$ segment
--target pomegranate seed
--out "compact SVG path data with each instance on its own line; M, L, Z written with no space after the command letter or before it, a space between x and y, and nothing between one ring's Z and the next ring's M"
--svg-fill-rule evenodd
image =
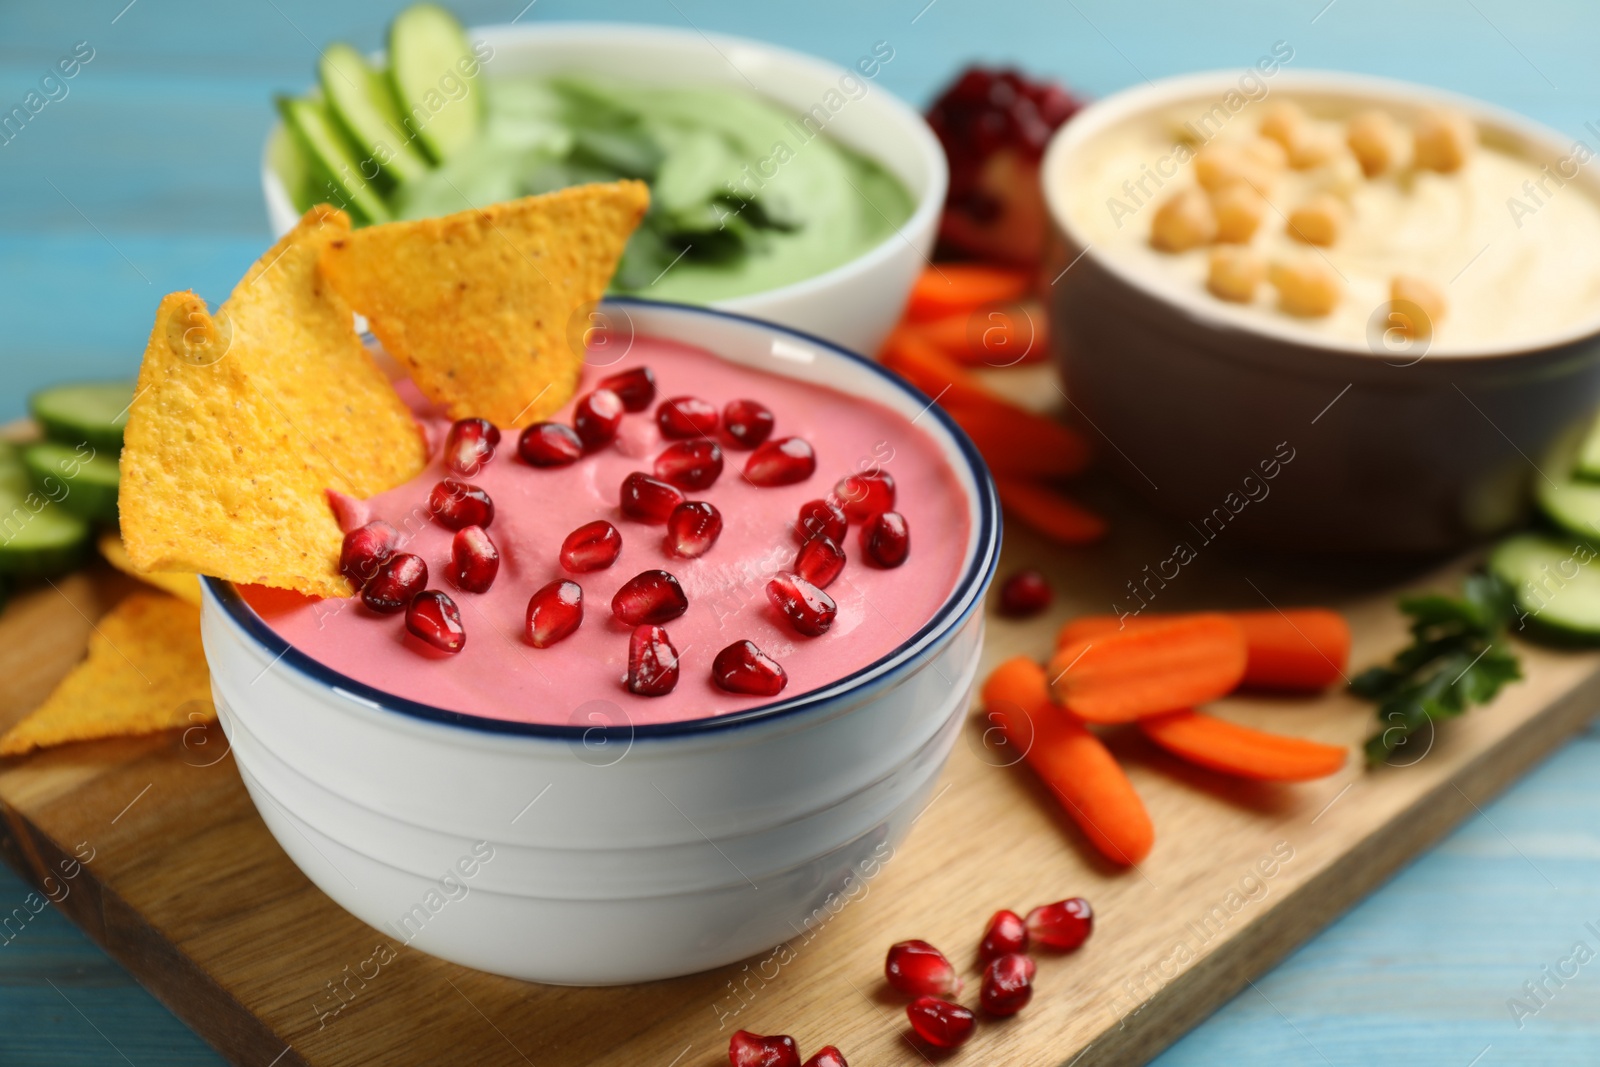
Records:
M376 573L365 585L361 594L363 603L372 610L384 614L391 614L404 610L414 597L425 588L428 578L428 566L421 557L410 553L394 553L378 564Z
M546 648L569 636L579 628L583 618L582 588L577 583L567 579L558 579L543 586L533 594L529 601L526 613L525 631L529 643L538 648Z
M392 554L398 542L398 532L390 523L380 519L368 523L345 534L341 548L338 569L358 590L376 574L379 565Z
M433 647L445 652L458 653L464 646L466 637L458 607L446 593L436 590L423 590L412 599L406 611L406 627L409 632Z
M620 587L612 600L612 611L616 618L629 625L659 624L681 616L687 610L688 601L677 578L665 570L653 569L639 573Z
M704 400L690 396L681 396L663 400L657 411L657 421L662 434L668 438L685 439L709 435L717 430L718 414L714 406Z
M596 520L574 529L564 540L560 552L560 560L563 567L570 572L581 573L607 568L615 562L622 548L622 538L614 525L605 520Z
M847 516L832 500L816 499L801 505L793 534L800 545L817 536L825 536L837 543L843 542L847 529Z
M1048 607L1052 598L1052 590L1044 576L1039 571L1030 569L1018 572L1005 581L1000 591L1000 613L1006 617L1023 618L1037 615Z
M1028 1003L1032 996L1036 965L1028 956L1016 953L1007 953L992 960L985 969L980 986L980 1003L987 1012L1001 1016L1014 1015Z
M484 593L490 588L498 572L500 557L495 545L484 530L477 526L468 526L456 532L451 544L451 579L456 586L465 592Z
M963 983L952 964L937 948L922 940L907 940L892 945L888 951L885 964L885 976L890 985L897 990L910 996L954 996L960 992Z
M886 471L876 469L870 471L848 476L840 480L834 488L833 494L850 520L854 522L863 522L876 514L890 510L894 507L896 495L894 478Z
M787 1035L763 1036L746 1031L737 1031L729 1040L729 1062L732 1067L801 1067L798 1049L793 1039Z
M542 468L568 466L582 456L584 450L582 441L572 429L563 424L552 422L541 422L529 426L522 433L518 442L518 455L529 465Z
M486 528L491 525L494 517L494 505L489 496L480 487L448 478L437 484L430 493L429 504L434 520L448 529L459 530L471 524Z
M575 406L573 417L573 429L583 444L585 451L593 451L611 442L615 437L624 412L623 402L617 394L606 388L600 388L581 398Z
M501 437L500 430L484 418L466 418L455 421L447 433L444 449L444 462L447 468L457 474L469 476L477 474L480 469L492 459Z
M975 1025L975 1016L972 1011L962 1006L930 996L921 996L909 1004L906 1010L912 1029L926 1043L937 1048L953 1048L964 1044L972 1035Z
M787 677L783 668L749 640L741 640L724 648L713 660L712 677L716 685L729 692L752 695L773 696L781 692L787 684Z
M654 471L657 478L681 489L698 491L709 488L722 473L724 462L722 450L715 442L702 438L674 443L655 459Z
M762 404L752 400L741 399L732 401L725 407L723 415L723 426L732 447L742 450L752 450L765 442L772 432L775 421L772 412Z
M1078 948L1093 930L1093 913L1088 901L1080 897L1076 897L1032 909L1025 920L1032 941L1048 947L1068 951Z
M761 487L773 487L794 484L808 479L815 471L816 463L814 451L807 441L798 437L789 437L763 443L751 455L745 465L744 476L751 484Z
M879 567L894 568L904 564L909 552L909 530L905 519L899 512L888 511L874 516L861 528L860 542L864 555Z
M625 516L645 523L665 523L674 509L684 501L683 493L675 487L641 472L633 472L623 480L620 496L620 508Z
M636 695L659 696L671 692L679 679L679 662L678 655L665 630L656 625L639 625L630 636L627 688Z
M795 630L805 636L819 636L829 629L836 615L837 605L829 595L805 578L793 573L780 573L767 584L768 598L786 617Z
M806 1061L803 1067L848 1067L848 1063L842 1053L835 1046L825 1046Z
M798 551L794 566L794 572L820 589L831 584L843 570L846 560L844 552L835 541L825 535L808 540Z
M715 544L723 529L723 521L719 511L708 502L694 501L678 505L668 518L665 546L669 554L685 558L696 558L705 554Z
M646 410L654 400L656 393L655 377L649 368L641 366L618 372L600 380L599 388L609 390L618 396L627 412L637 413Z
M978 948L979 961L986 963L999 956L1027 951L1029 939L1028 930L1022 917L1010 910L1001 910L992 915Z

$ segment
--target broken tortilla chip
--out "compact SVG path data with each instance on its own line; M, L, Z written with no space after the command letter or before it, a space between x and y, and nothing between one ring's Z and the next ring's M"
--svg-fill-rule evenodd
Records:
M349 236L349 219L341 212L323 206L314 208L255 265L213 317L194 293L173 293L163 300L148 344L125 432L119 500L122 537L132 564L139 572L182 571L289 589L316 596L349 596L352 588L336 569L343 534L326 500L329 488L363 499L408 480L425 464L425 444L413 417L355 333L351 310L318 273L317 260L326 245Z
M201 603L200 581L198 575L175 572L146 572L134 567L118 533L114 530L106 530L98 537L97 546L102 556L112 567L139 580L173 595L198 608Z
M482 417L503 428L519 428L547 417L572 398L585 354L568 338L575 316L587 316L606 290L627 240L648 209L648 187L637 180L579 186L432 219L387 223L365 228L328 243L321 265L334 288L367 318L374 334L407 370L421 391L455 418Z
M163 593L139 593L129 596L99 620L89 640L87 657L67 674L46 701L0 737L0 756L12 756L72 741L142 735L215 719L207 667L201 644L198 608Z

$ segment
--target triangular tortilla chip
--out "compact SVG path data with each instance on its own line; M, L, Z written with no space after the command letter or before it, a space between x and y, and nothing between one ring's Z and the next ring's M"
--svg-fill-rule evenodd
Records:
M0 756L11 756L67 742L147 734L215 719L209 677L201 643L198 608L162 593L130 595L99 620L89 640L87 658L72 669L42 705L0 737Z
M336 571L342 534L324 495L329 487L362 499L408 480L425 464L425 445L414 419L354 332L351 309L318 274L317 259L325 245L349 235L347 216L325 206L313 209L255 265L214 317L193 293L170 294L161 304L143 363L125 434L119 501L122 536L133 565L141 571L187 571L325 596L349 596L352 588Z
M114 568L159 589L163 590L197 607L201 604L200 578L192 573L168 572L146 572L134 567L118 533L114 530L105 530L97 540L97 546L103 558Z
M648 187L637 180L579 186L438 218L373 225L327 245L322 266L333 287L363 315L388 352L407 368L421 391L455 418L483 417L503 428L517 428L545 418L569 400L577 385L584 354L568 337L586 335L587 329L572 330L575 315L584 315L604 294L626 243L648 207Z

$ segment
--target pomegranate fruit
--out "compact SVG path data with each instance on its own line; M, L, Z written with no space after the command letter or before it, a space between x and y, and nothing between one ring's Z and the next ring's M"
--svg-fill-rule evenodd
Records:
M931 996L920 996L907 1006L907 1016L913 1030L926 1044L943 1049L958 1047L970 1039L975 1027L975 1016L972 1011L960 1005Z
M583 604L582 589L576 582L566 579L558 579L543 586L531 596L526 612L525 629L527 639L535 648L546 648L569 636L579 628L583 618Z
M584 451L583 442L571 428L563 424L552 422L541 422L528 426L520 435L518 443L518 455L529 465L542 468L557 467L569 465L581 457Z
M985 963L1001 955L1025 952L1028 946L1029 938L1027 927L1022 917L1012 910L1002 910L996 912L990 919L978 948L979 961Z
M1007 953L992 960L984 970L980 986L980 1005L990 1014L1001 1016L1014 1015L1028 1003L1032 996L1036 965L1028 956L1017 953Z
M683 439L706 436L716 432L719 420L717 409L707 401L691 396L680 396L664 400L657 408L657 420L661 433L668 438Z
M683 490L697 491L711 488L723 471L724 461L722 450L714 441L704 438L674 442L655 459L654 472L657 478Z
M475 475L487 463L492 459L501 437L500 430L484 418L466 418L455 421L447 431L443 457L446 468L457 474L467 476Z
M471 524L485 528L491 525L494 517L494 504L485 491L474 485L452 479L445 479L435 485L430 493L429 505L432 518L441 525L452 530L459 530Z
M585 451L594 451L610 443L615 437L624 412L623 402L617 394L608 389L600 388L582 397L575 406L573 416L573 429L583 445Z
M428 576L428 566L420 556L410 553L393 553L378 564L376 572L365 584L361 593L362 602L371 610L385 614L391 614L404 610L414 597L426 587Z
M767 440L775 424L773 413L765 406L753 400L739 399L726 404L723 414L723 428L731 447L741 450L753 450Z
M393 553L399 542L398 531L389 523L381 519L371 521L345 534L342 543L338 567L340 574L347 578L358 591L377 573L379 565Z
M664 544L668 554L683 558L696 558L703 555L714 546L723 529L723 520L717 508L708 502L692 501L678 505L669 516Z
M814 499L801 506L794 529L795 540L802 545L814 537L825 536L837 543L842 543L846 534L848 522L845 512L832 499Z
M816 465L815 453L808 442L798 437L788 437L766 442L752 452L745 465L744 476L751 484L761 487L785 486L806 480L814 473Z
M818 536L806 542L798 551L793 569L795 573L819 588L825 588L833 582L843 570L846 560L844 552L834 540L826 536Z
M605 377L598 384L599 388L609 390L618 396L627 412L636 413L646 410L654 400L656 393L656 382L653 373L648 367L641 366L624 370Z
M741 1030L732 1035L729 1044L729 1062L732 1067L802 1067L797 1047L793 1039L786 1035L764 1036Z
M1052 599L1052 590L1042 573L1032 568L1015 573L1003 583L999 596L999 610L1002 615L1015 618L1027 618L1038 614L1048 607Z
M659 696L671 692L677 683L680 671L678 654L665 630L655 625L645 624L637 627L630 637L628 671L626 681L627 689L636 694L646 696Z
M1055 949L1069 951L1078 948L1093 930L1093 912L1088 902L1080 896L1038 907L1030 911L1026 919L1026 925L1032 942Z
M412 599L406 611L405 625L410 633L434 648L447 653L458 653L464 646L466 637L458 607L448 595L438 590L423 590Z
M850 521L861 523L877 514L891 510L895 506L896 492L894 479L887 471L875 470L845 477L836 484L833 494L843 512Z
M607 520L596 520L576 528L563 541L559 556L562 566L570 572L581 573L607 568L615 562L622 548L622 538L614 525Z
M769 599L797 632L805 636L820 636L832 626L837 610L836 604L827 593L806 579L794 573L781 573L769 581L767 589Z
M633 472L624 479L620 493L620 508L624 515L638 521L655 524L665 523L674 509L685 500L683 493L675 487L641 472Z
M484 530L477 526L467 526L456 532L451 544L451 581L461 590L474 593L485 593L492 585L498 572L500 558L497 548Z
M712 667L713 682L719 687L729 692L749 695L772 696L781 692L787 684L787 675L780 665L749 640L741 640L722 649L714 659Z
M873 516L860 530L860 544L864 555L874 564L883 568L895 568L903 564L909 553L909 530L905 519L899 512L889 511Z
M612 600L612 612L617 619L628 625L659 624L681 616L688 608L687 598L677 578L665 570L653 569L642 572L630 579L619 588Z

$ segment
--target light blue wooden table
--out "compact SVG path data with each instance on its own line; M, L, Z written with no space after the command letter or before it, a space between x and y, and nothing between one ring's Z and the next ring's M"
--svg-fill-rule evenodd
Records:
M398 2L338 4L308 0L93 0L0 5L0 114L11 110L62 57L93 56L0 151L0 421L21 415L28 391L61 378L132 375L159 295L185 286L219 300L268 240L258 186L258 156L273 93L306 85L320 44L339 37L374 48ZM1545 979L1581 942L1600 953L1600 733L1586 734L1173 1047L1159 1064L1414 1064L1418 1067L1600 1062L1600 958L1560 984ZM1347 68L1435 83L1503 103L1578 137L1586 121L1600 122L1600 5L1591 0L1103 0L900 0L871 4L842 0L777 5L689 0L507 0L455 4L468 21L626 19L764 37L847 64L881 39L896 50L879 83L920 104L966 59L1013 62L1096 95L1177 71L1245 66L1280 40L1294 48L1293 68ZM0 1065L216 1064L222 1061L50 908L0 946ZM23 902L25 886L0 869L0 914ZM1508 1002L1515 997L1540 1010L1517 1023ZM1523 992L1528 982L1547 981L1542 1007Z

